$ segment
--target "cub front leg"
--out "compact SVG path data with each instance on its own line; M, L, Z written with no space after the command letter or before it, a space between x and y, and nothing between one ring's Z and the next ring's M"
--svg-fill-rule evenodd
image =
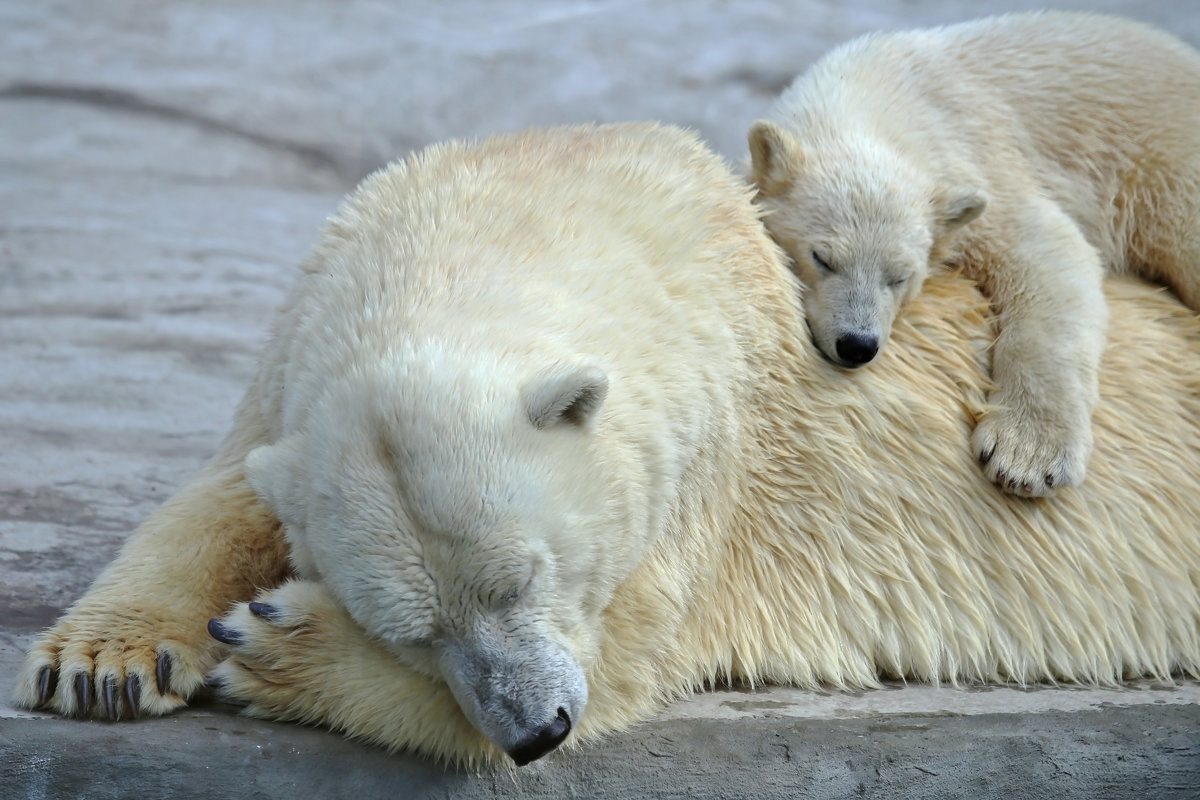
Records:
M1072 221L1053 204L1034 203L1014 214L991 222L992 230L1004 231L989 242L991 249L985 282L999 313L1000 330L993 349L992 376L993 387L988 396L988 408L973 433L972 446L988 478L1010 493L1038 497L1083 481L1093 444L1091 417L1099 396L1098 373L1106 336L1107 308L1102 287L1104 273L1098 255Z
M320 724L393 750L408 750L446 762L469 767L507 761L506 757L467 721L446 684L413 670L365 633L321 583L294 579L208 624L211 635L228 646L226 659L213 670L210 679L226 700L246 706L247 715Z
M15 706L33 709L42 708L70 716L115 719L164 714L183 705L218 659L218 650L204 628L209 618L236 601L250 598L259 587L276 585L287 575L287 550L278 521L245 480L240 461L251 440L235 433L228 438L225 451L205 471L165 504L127 539L116 559L102 572L87 593L31 645L12 694Z

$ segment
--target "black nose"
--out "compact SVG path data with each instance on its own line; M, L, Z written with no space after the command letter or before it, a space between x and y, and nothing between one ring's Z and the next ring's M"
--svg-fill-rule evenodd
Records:
M847 334L838 338L836 342L836 348L839 358L848 366L856 367L866 364L872 360L878 352L878 340L874 337L855 334Z
M571 729L571 720L565 709L560 707L557 712L557 717L534 736L509 751L509 755L518 766L523 766L543 756L554 749L564 741Z

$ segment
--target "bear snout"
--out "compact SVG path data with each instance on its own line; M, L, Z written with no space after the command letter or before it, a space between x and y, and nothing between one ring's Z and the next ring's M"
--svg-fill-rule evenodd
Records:
M569 653L547 638L534 636L494 636L496 631L480 626L468 640L451 638L439 642L439 669L463 712L473 725L499 749L509 755L518 766L523 766L553 751L566 740L584 713L588 697L587 683L583 670Z
M564 708L558 707L556 718L535 735L508 751L509 755L517 766L523 766L539 758L558 747L567 737L571 729L571 718Z
M836 342L836 350L839 360L846 366L855 368L866 364L873 360L879 351L879 342L877 337L855 333L848 333L839 337Z

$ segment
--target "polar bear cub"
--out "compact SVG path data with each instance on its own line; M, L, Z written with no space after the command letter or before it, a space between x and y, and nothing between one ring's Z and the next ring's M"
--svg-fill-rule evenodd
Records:
M1097 370L1105 342L1107 311L1101 288L1105 268L1136 272L1169 284L1192 309L1200 309L1200 54L1165 32L1129 20L1088 14L1036 13L995 17L943 28L867 36L845 44L822 58L781 96L768 119L756 122L748 134L752 173L768 229L794 262L814 343L831 362L850 369L868 364L882 351L901 305L918 294L932 265L963 269L982 284L999 316L988 410L976 426L971 443L989 478L1016 495L1038 496L1082 481L1092 446L1091 415L1098 398Z

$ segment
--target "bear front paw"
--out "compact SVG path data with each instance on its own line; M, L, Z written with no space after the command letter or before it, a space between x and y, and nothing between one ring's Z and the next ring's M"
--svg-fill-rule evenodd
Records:
M271 591L260 593L255 602L237 605L230 613L209 623L209 635L227 648L227 658L213 669L208 679L224 700L244 707L243 713L258 717L325 725L354 737L396 749L408 749L443 761L470 767L506 761L507 757L467 721L447 685L404 665L378 641L368 636L323 584L294 579Z
M204 674L211 661L212 647L196 632L196 644L163 633L173 627L144 614L75 610L33 642L20 672L13 694L13 705L33 710L46 710L72 717L118 720L166 714L183 706L204 681Z
M210 671L208 680L223 701L245 707L246 714L265 718L314 720L321 714L323 687L328 677L323 673L339 664L332 651L340 630L356 628L355 624L320 584L303 581L291 581L274 590L262 593L256 601L238 605L224 617L209 621L208 633L216 641L228 646L227 658Z
M1036 497L1049 495L1059 489L1079 485L1085 477L1087 461L1091 451L1090 425L1086 420L1081 424L1066 424L1061 420L1040 424L1025 415L1001 409L990 413L979 422L972 437L972 447L986 476L1004 490L1017 496Z

